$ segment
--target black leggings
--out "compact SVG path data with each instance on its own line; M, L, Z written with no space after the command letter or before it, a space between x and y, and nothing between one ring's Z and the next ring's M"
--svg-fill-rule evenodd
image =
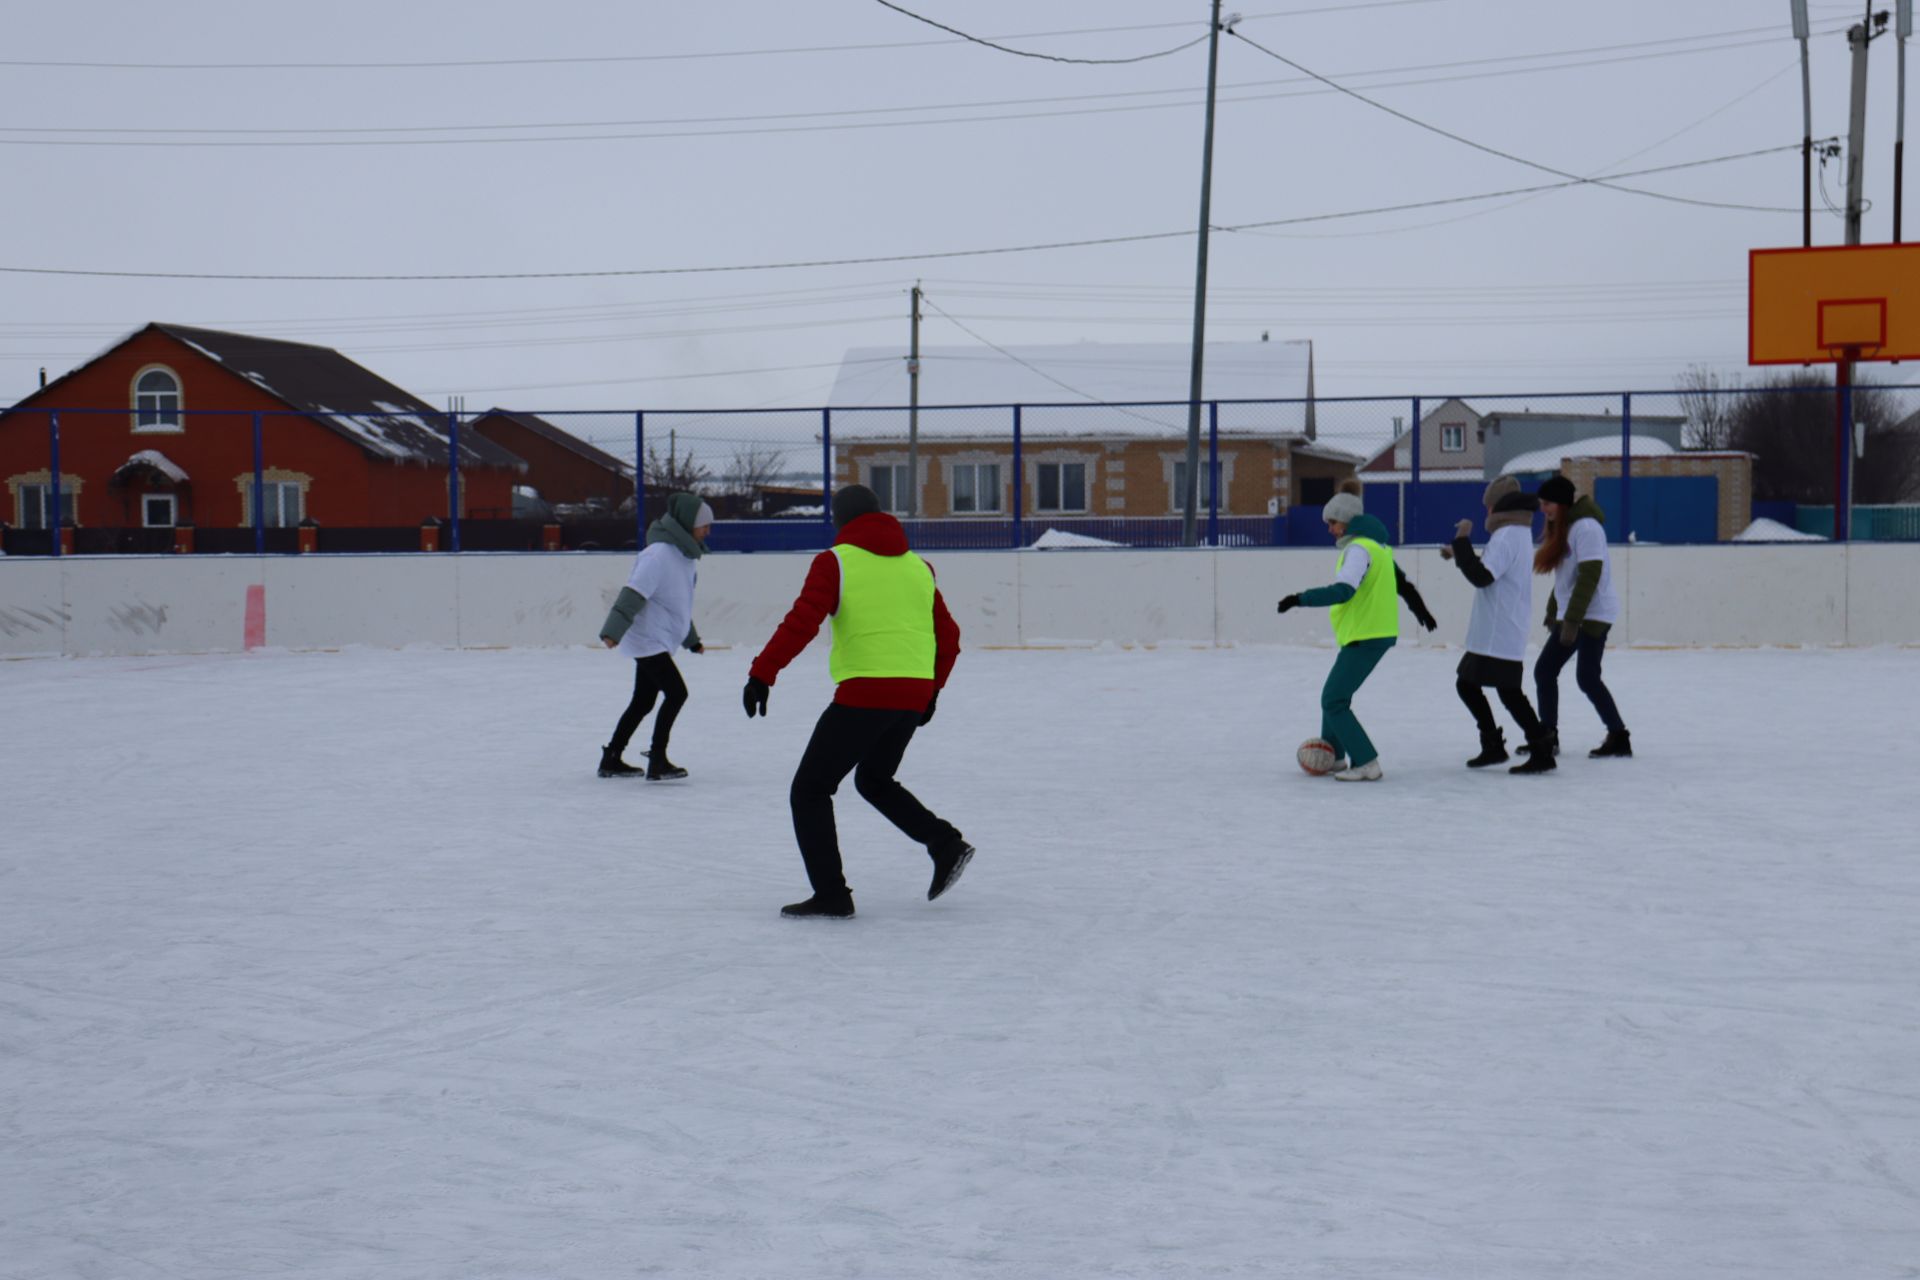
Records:
M1562 643L1557 629L1552 631L1537 660L1534 671L1541 721L1547 732L1556 732L1558 724L1558 677L1567 662L1576 658L1576 681L1610 732L1626 732L1625 727L1613 698L1602 677L1602 664L1608 629L1603 626L1597 636L1583 628L1577 632L1575 645L1570 648Z
M1499 698L1528 741L1532 742L1541 735L1541 723L1521 688L1515 686L1495 686ZM1482 735L1491 738L1500 732L1483 687L1462 678L1455 684L1458 696L1471 712Z
M793 825L814 894L832 899L848 894L837 837L833 798L841 781L852 771L857 792L909 838L927 846L960 836L954 827L925 808L894 776L919 724L922 712L855 707L832 703L820 717L790 786Z
M643 719L653 707L656 697L663 699L653 727L651 749L655 758L664 760L673 724L688 697L688 690L670 654L662 653L635 659L635 679L631 701L621 715L609 746L617 756L623 752Z

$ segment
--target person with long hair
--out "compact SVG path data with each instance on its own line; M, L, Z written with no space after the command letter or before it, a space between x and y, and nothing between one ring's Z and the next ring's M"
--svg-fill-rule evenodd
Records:
M1550 756L1558 753L1558 676L1569 660L1576 661L1576 682L1596 710L1607 730L1603 743L1588 754L1591 758L1631 757L1631 738L1601 671L1610 628L1619 619L1620 605L1612 584L1604 514L1591 495L1581 497L1568 477L1556 473L1542 483L1537 492L1546 525L1534 558L1535 574L1554 575L1545 620L1549 636L1534 666L1536 693L1545 746L1528 749L1529 759L1514 772L1541 772L1552 767Z

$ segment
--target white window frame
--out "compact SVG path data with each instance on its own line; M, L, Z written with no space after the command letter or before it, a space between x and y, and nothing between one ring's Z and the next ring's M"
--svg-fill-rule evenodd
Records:
M41 529L51 528L48 516L51 505L52 477L49 469L36 472L18 474L7 478L6 485L13 492L15 527ZM78 509L85 479L71 473L62 473L61 502L65 522L79 525Z
M1465 423L1448 423L1440 425L1440 451L1444 453L1464 452L1466 448Z
M35 530L50 528L48 510L51 504L51 485L47 483L22 484L18 488L18 504L21 528Z
M947 461L948 508L953 515L1001 516L1005 509L1003 485L1004 466L998 459ZM959 475L963 470L971 473L975 506L971 510L960 507ZM984 486L981 481L981 469L992 469L992 481Z
M276 480L262 482L262 497L265 514L264 527L271 528L297 527L305 516L305 486L293 481ZM289 519L287 509L290 498L293 510Z
M879 496L882 511L896 515L903 514L907 511L903 480L907 479L908 462L886 459L874 459L863 462L864 475L863 482ZM884 494L881 486L875 483L875 472L885 469L889 474Z
M1220 510L1225 512L1227 505L1224 500L1231 488L1231 467L1228 459L1223 455L1215 465L1210 466L1208 461L1203 455L1199 468L1200 482L1197 505L1200 510L1209 510L1211 505L1209 490L1216 477L1222 494ZM1169 488L1169 511L1176 513L1184 513L1185 493L1183 479L1185 457L1176 457L1169 460L1167 470L1167 481Z
M311 475L278 468L264 469L262 480L263 506L269 516L283 516L287 489L293 490L297 512L291 521L281 524L269 518L264 527L271 528L294 527L307 517L310 507ZM235 483L240 495L242 516L238 527L249 528L253 527L253 473L249 470L235 477ZM462 485L463 505L467 486Z
M184 384L178 373L170 367L162 364L143 366L137 371L131 383L132 413L132 432L139 435L184 435ZM149 410L143 403L144 398L153 397L157 400L166 393L155 391L141 391L141 382L154 373L164 374L173 383L171 419L142 424L142 414L150 412L158 415L167 411L157 404Z
M1032 509L1036 514L1084 514L1090 512L1090 496L1093 479L1094 463L1084 458L1044 458L1033 462ZM1081 503L1077 506L1068 506L1064 503L1066 487L1064 470L1056 475L1056 486L1060 491L1061 505L1049 507L1042 504L1043 488L1041 478L1044 469L1049 467L1062 468L1081 467Z
M142 528L177 528L179 507L176 495L172 493L145 493L140 495ZM149 503L166 502L168 517L164 522L156 522L151 517Z

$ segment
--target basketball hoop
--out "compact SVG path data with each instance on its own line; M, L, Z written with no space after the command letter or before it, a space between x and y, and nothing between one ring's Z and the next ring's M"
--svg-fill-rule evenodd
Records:
M1920 360L1920 244L1753 250L1750 254L1749 363L1758 365Z

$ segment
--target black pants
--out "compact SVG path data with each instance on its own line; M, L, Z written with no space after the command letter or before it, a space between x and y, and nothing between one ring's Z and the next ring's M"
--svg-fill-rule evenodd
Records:
M920 712L854 707L832 703L820 717L791 784L790 799L795 833L814 894L831 899L847 895L832 799L841 781L852 771L857 792L907 836L924 846L960 836L956 829L924 807L894 776L919 724Z
M1599 634L1590 634L1584 627L1578 631L1575 645L1570 648L1561 642L1557 628L1552 631L1536 662L1534 671L1541 721L1548 733L1558 731L1558 677L1567 662L1577 657L1576 681L1610 732L1625 732L1625 727L1613 698L1602 678L1602 664L1608 629L1603 624Z
M1463 657L1457 672L1456 692L1473 716L1482 738L1491 738L1501 733L1483 689L1492 686L1529 743L1541 736L1541 724L1523 691L1524 664L1518 660L1505 660L1469 653Z
M662 653L635 659L635 680L631 701L621 715L609 745L617 756L624 751L642 720L653 707L657 696L663 700L653 726L651 749L656 758L664 760L673 724L688 697L688 690L670 654Z

